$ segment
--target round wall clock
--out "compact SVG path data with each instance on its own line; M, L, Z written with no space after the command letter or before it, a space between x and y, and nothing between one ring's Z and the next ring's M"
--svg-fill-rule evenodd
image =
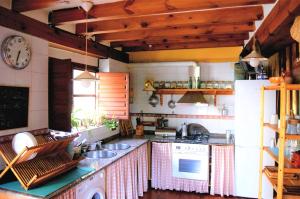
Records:
M15 35L13 35L8 37L2 42L1 49L1 55L5 63L11 67L15 69L22 69L28 66L29 63L31 58L31 49L29 45L29 44L24 37Z

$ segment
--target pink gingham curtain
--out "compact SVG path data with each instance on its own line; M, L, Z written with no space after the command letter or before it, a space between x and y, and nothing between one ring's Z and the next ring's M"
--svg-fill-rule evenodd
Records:
M76 199L76 186L64 192L58 196L56 196L52 199Z
M172 147L171 143L157 143L153 142L152 145L152 187L156 189L169 190L173 190L190 192L194 191L198 193L208 193L208 181L203 181L186 179L176 178L172 176Z
M109 166L106 168L107 180L107 199L136 199L140 196L143 196L143 194L148 188L147 184L148 176L148 172L147 167L148 163L147 156L147 144L144 145L135 150Z
M235 146L232 145L228 146L212 146L211 170L211 188L210 193L211 195L220 194L221 196L226 195L226 196L233 195L234 195L234 147Z

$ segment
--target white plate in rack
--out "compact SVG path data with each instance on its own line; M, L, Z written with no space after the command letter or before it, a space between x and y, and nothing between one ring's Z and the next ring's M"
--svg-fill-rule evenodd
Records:
M12 142L12 147L14 151L18 154L22 152L23 151L25 147L30 147L37 146L38 144L36 139L31 133L27 132L21 132L23 133L19 133L14 136ZM28 159L28 160L33 159L36 155L37 154L32 154Z

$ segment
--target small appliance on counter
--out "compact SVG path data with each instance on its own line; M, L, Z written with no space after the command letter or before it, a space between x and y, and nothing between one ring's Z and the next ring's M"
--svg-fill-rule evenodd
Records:
M167 128L168 126L168 119L166 119L163 117L159 118L158 118L156 122L157 124L157 128Z
M176 129L174 128L156 128L155 133L155 135L160 136L171 137L175 137L176 135Z

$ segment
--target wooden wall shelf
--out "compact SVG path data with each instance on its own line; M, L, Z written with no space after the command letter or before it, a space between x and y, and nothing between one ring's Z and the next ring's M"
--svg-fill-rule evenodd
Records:
M234 90L232 89L158 89L157 88L156 93L160 95L160 104L162 107L163 103L163 95L173 95L171 94L178 95L184 94L187 92L200 92L204 95L214 95L214 103L215 107L217 103L216 100L216 96L219 95L232 95L234 94Z

